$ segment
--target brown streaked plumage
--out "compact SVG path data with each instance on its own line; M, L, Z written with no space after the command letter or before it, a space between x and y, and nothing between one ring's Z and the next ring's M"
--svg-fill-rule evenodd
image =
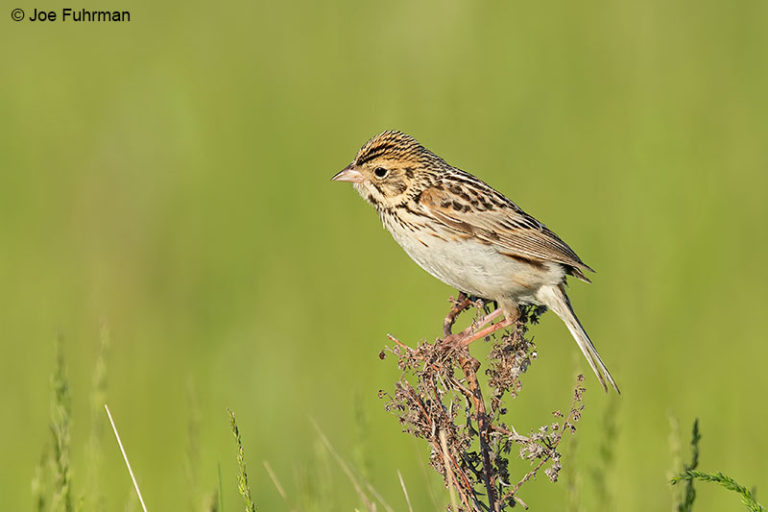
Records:
M388 131L375 136L362 147L351 164L332 178L336 181L351 181L360 195L375 207L384 225L412 259L433 276L465 293L497 301L506 319L493 327L508 325L516 320L519 304L545 305L554 311L566 324L604 388L607 381L618 391L614 381L574 313L564 289L567 274L588 282L584 272L592 270L558 236L503 195L472 175L450 165L410 136L398 131Z

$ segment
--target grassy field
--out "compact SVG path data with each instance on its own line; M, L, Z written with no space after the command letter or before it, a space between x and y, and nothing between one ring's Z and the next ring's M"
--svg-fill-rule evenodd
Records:
M448 503L439 479L426 465L428 450L407 437L376 395L400 377L393 361L377 358L389 332L410 343L437 337L452 291L416 267L381 227L374 212L349 186L328 181L369 137L385 129L406 130L453 164L481 176L561 235L596 272L592 286L574 282L569 290L576 309L624 393L618 400L604 394L590 374L576 441L562 462L571 475L555 485L540 477L523 494L531 509L612 510L671 510L677 443L686 459L690 425L697 416L703 432L701 470L725 472L764 496L768 489L768 411L765 406L767 341L768 161L768 3L756 1L480 3L454 1L367 3L342 0L329 3L234 2L227 4L127 2L131 23L94 24L13 22L6 12L0 32L0 399L4 405L0 433L0 494L5 510L34 509L30 483L48 439L56 340L61 339L72 403L72 493L92 508L123 510L132 488L99 401L109 402L150 510L199 510L222 476L224 511L238 510L235 451L226 408L234 409L248 458L253 499L262 510L353 510L360 501L313 426L315 421L341 456L359 470L396 510L407 510L396 472L400 469L416 510L434 510L433 495ZM549 313L534 330L540 356L523 382L527 389L513 406L519 431L541 425L553 409L568 406L575 372L588 370L564 326ZM736 497L700 483L696 511L736 510ZM104 331L110 333L103 386L93 384ZM606 439L606 420L616 429L609 468L599 453ZM267 460L293 503L286 505L262 466Z

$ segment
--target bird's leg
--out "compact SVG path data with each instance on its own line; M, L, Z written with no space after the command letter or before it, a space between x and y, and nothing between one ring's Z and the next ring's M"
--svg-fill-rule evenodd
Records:
M518 307L514 307L509 311L504 311L504 320L473 333L467 333L466 336L459 340L460 346L465 347L479 339L487 337L498 330L509 326L515 324L520 316L520 312ZM477 326L481 326L498 316L502 313L502 309L500 308L491 314L482 319L481 323Z
M508 326L514 324L515 320L511 320L506 318L500 322L493 324L470 335L460 340L460 345L465 347L477 340L488 336L500 329Z
M452 327L459 313L460 313L469 307L472 303L470 298L463 292L460 292L456 300L453 304L448 314L445 318L443 324L443 331L444 337L449 337L452 333Z
M474 337L473 336L473 330L479 328L495 319L502 314L502 309L498 309L483 317L459 333L449 335L444 338L444 343L457 344L461 346L465 346L478 338ZM464 341L472 336L474 338L467 343ZM493 327L500 324L495 324ZM488 329L484 329L482 332Z
M478 328L492 321L504 313L500 307L487 315L478 320L474 325L467 328L464 332L468 333L471 332L472 328Z

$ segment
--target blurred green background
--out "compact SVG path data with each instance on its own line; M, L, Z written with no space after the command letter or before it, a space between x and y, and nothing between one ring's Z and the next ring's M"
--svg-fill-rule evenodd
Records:
M607 414L616 422L615 461L605 476L614 510L669 510L675 439L680 438L685 459L693 417L702 420L702 471L722 471L768 494L768 419L766 230L768 175L768 4L760 0L496 3L444 1L342 2L127 2L108 6L132 11L129 24L16 23L3 13L0 49L0 401L0 492L5 510L31 510L30 480L49 436L50 383L57 335L62 338L73 397L74 497L90 492L87 442L91 434L91 385L103 324L111 332L107 397L151 510L198 509L201 495L217 487L217 465L221 464L225 510L237 510L235 451L225 409L238 413L255 499L263 510L288 510L261 465L268 459L297 509L310 508L300 496L322 496L322 510L351 510L360 503L343 474L324 452L310 419L316 420L342 456L351 461L398 511L407 509L395 472L401 470L417 510L434 509L430 492L448 500L426 462L428 451L404 435L377 395L399 377L393 359L377 359L388 331L409 342L437 337L451 290L419 269L382 229L374 212L348 185L329 182L369 137L385 129L405 130L453 164L485 179L560 234L597 273L591 286L573 282L570 293L577 311L624 393L615 405L587 372L586 408L570 458L563 459L584 510L599 509L599 491L592 481ZM563 324L548 313L534 331L540 353L510 414L520 432L547 422L553 409L568 406L575 372L588 370ZM130 493L130 482L110 432L104 434L98 487L104 510L121 510ZM543 475L520 495L535 510L563 509L570 498L567 480L552 485ZM700 483L696 511L738 509L737 497ZM60 9L64 4L36 5L21 1L8 7ZM191 426L195 471L188 477Z

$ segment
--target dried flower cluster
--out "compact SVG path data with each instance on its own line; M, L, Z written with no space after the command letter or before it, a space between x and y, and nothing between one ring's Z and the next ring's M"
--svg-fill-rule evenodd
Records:
M558 446L565 432L574 432L582 410L583 378L580 374L568 414L554 411L555 420L526 435L521 435L503 419L507 412L505 397L516 397L522 390L520 378L536 357L535 345L527 335L529 324L536 323L544 308L524 307L518 322L512 331L494 339L488 369L484 372L487 382L481 385L478 379L481 363L450 332L457 315L474 305L482 312L483 304L461 296L454 303L444 323L444 336L433 343L422 343L413 349L390 336L395 345L382 352L382 358L389 352L395 355L403 375L395 385L394 394L380 393L388 402L386 408L398 417L405 432L427 441L432 447L430 463L444 478L446 486L454 489L459 499L454 507L454 511L500 511L517 504L527 507L518 494L520 487L534 476L546 465L544 472L552 481L556 481L561 467ZM515 483L509 473L509 455L517 445L520 458L530 463L532 468ZM490 400L483 397L486 391Z

